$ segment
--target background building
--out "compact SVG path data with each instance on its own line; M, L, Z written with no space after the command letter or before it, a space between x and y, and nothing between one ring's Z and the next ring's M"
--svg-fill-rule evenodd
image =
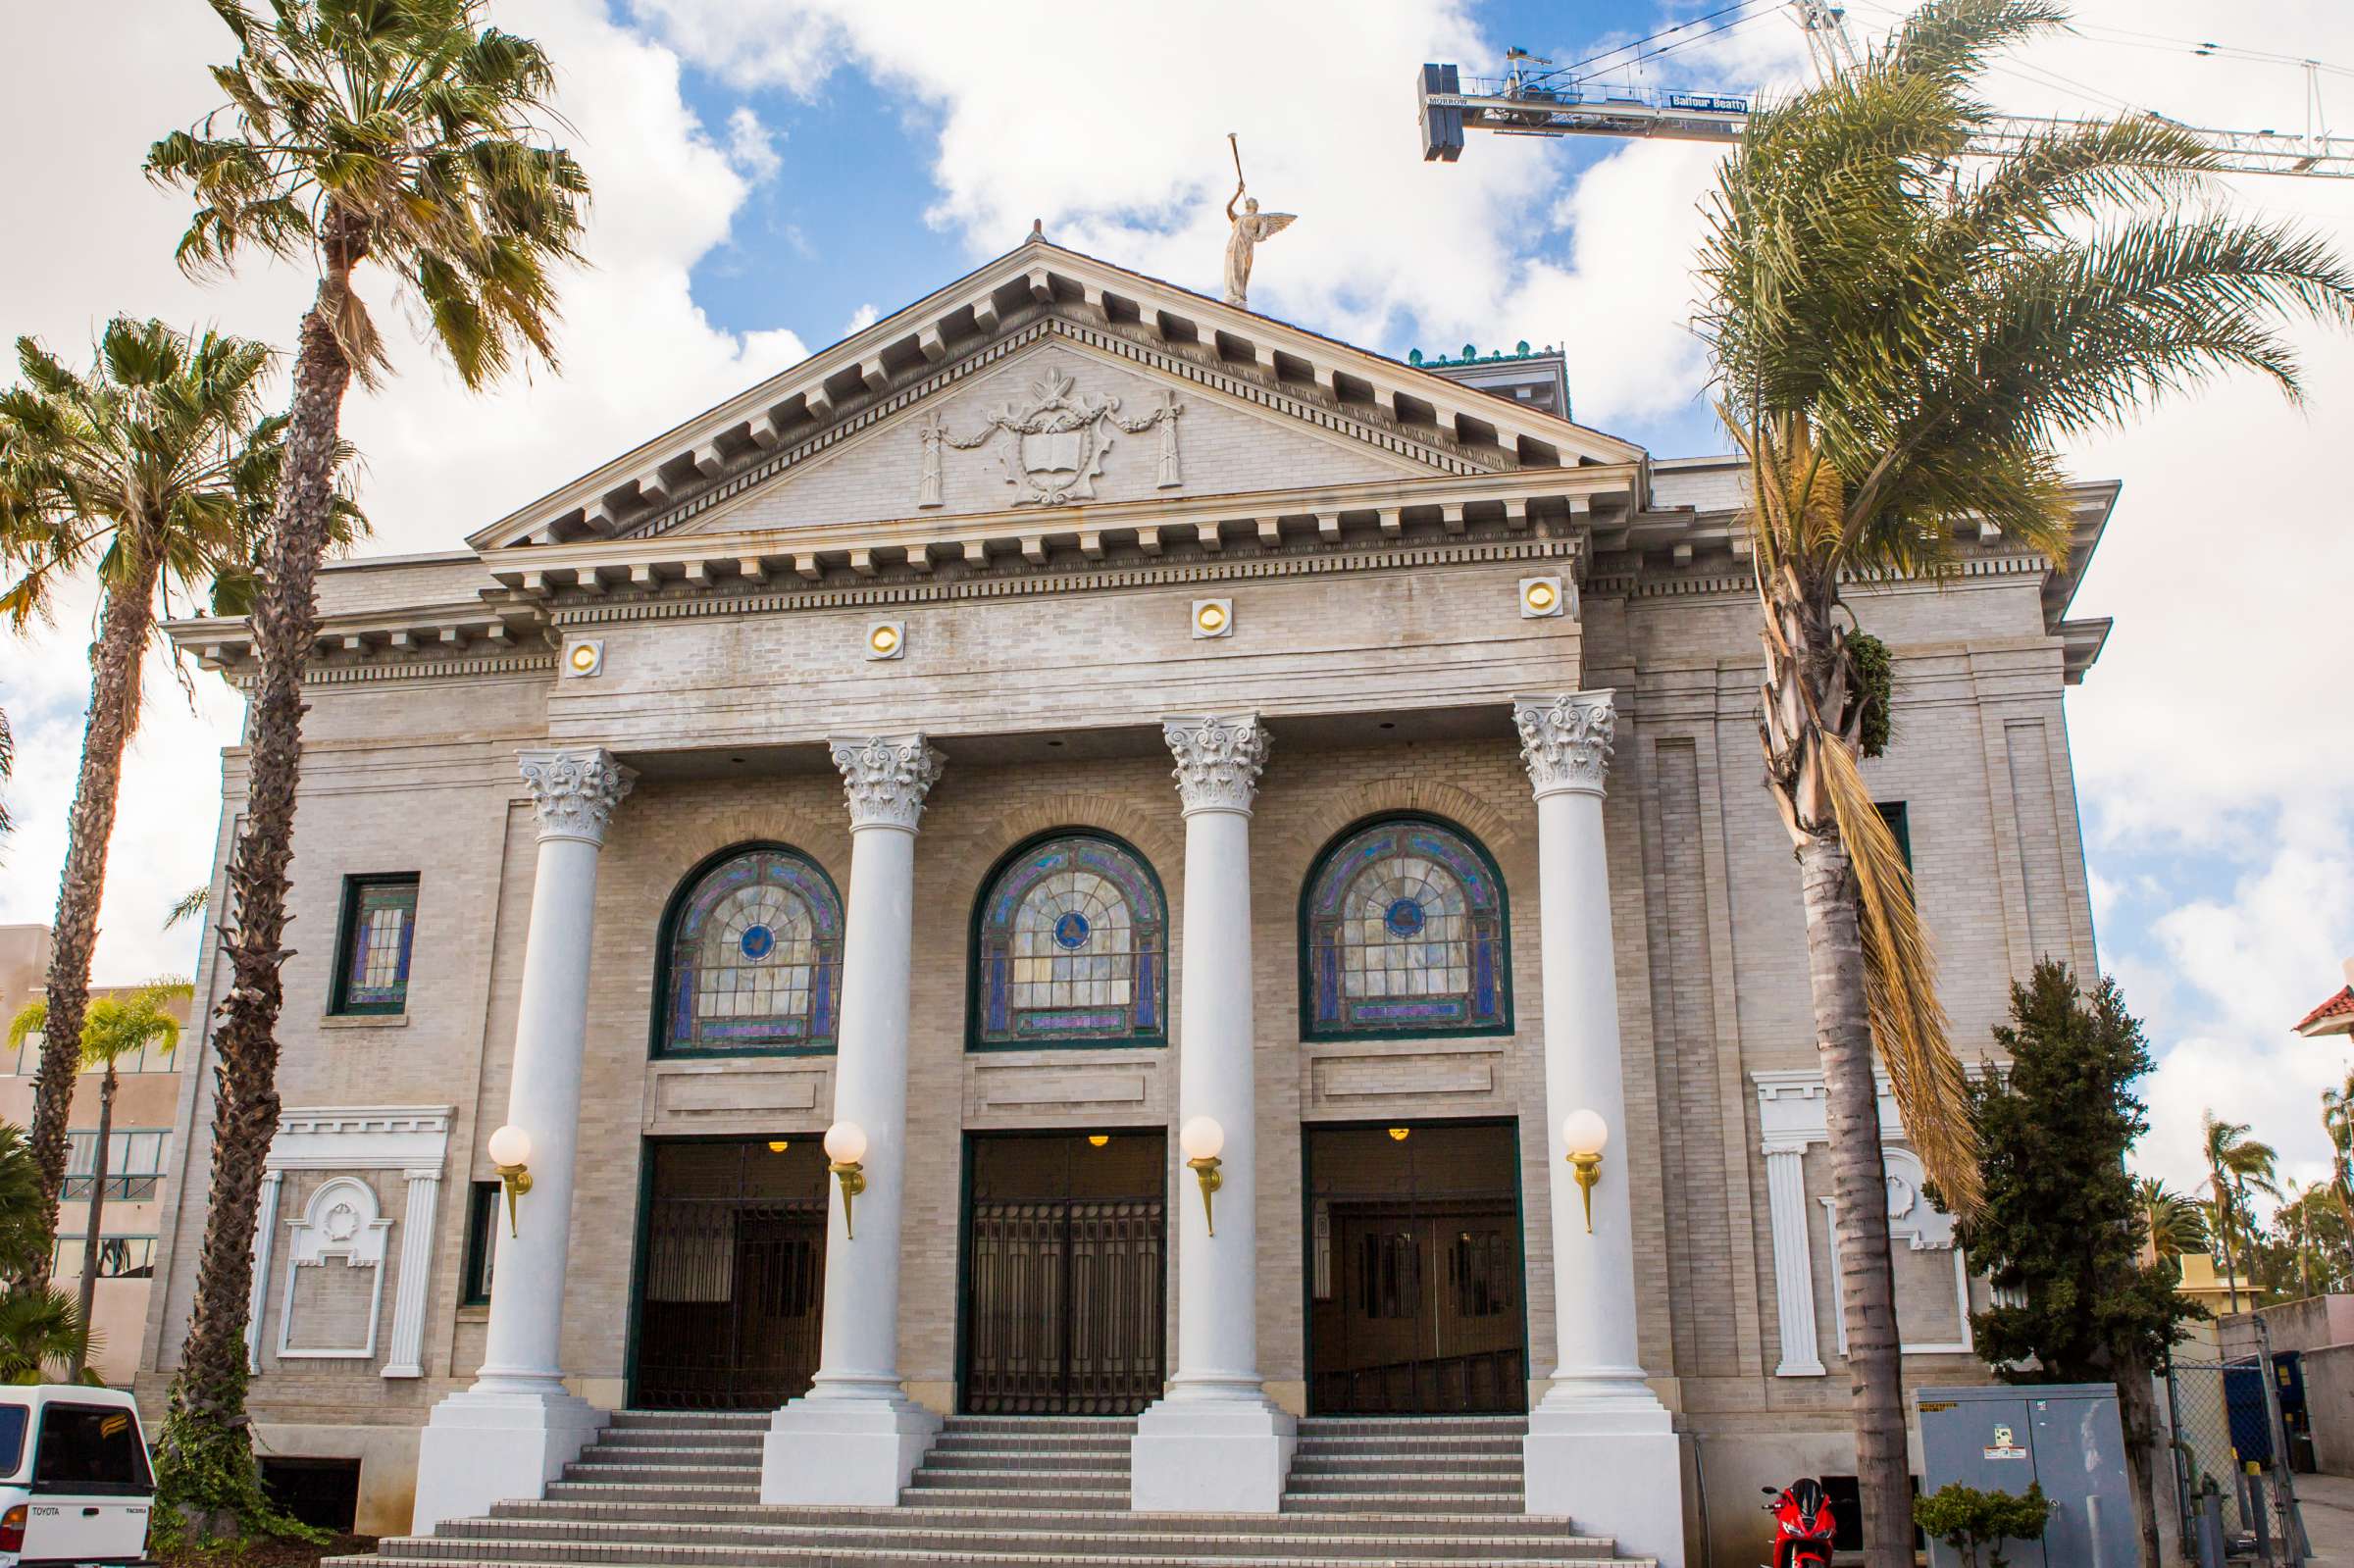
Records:
M180 1053L152 1048L121 1059L102 1224L99 1277L93 1301L92 1326L101 1342L92 1363L110 1384L129 1386L138 1364L159 1232L164 1181L180 1092ZM63 1190L53 1281L68 1291L77 1290L86 1240L102 1072L85 1072L77 1078L70 1117L68 1177ZM51 953L50 931L43 925L0 926L0 1034L26 1003L42 996ZM34 1033L18 1051L0 1050L0 1120L27 1129L31 1120L42 1039ZM184 1045L194 1044L184 1001L171 1008L182 1025ZM128 992L134 986L92 986L92 998Z

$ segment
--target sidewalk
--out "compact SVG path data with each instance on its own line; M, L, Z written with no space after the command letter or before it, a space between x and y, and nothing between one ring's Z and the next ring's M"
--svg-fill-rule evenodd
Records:
M2337 1568L2354 1568L2354 1479L2317 1474L2300 1474L2294 1480L2299 1506L2315 1555L2309 1561Z

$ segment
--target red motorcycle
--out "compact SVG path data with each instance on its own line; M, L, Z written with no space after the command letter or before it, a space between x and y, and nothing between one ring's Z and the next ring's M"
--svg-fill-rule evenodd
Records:
M1769 1500L1764 1507L1775 1516L1775 1532L1770 1568L1831 1568L1835 1521L1825 1490L1817 1479L1800 1479L1783 1490L1767 1486L1762 1490Z

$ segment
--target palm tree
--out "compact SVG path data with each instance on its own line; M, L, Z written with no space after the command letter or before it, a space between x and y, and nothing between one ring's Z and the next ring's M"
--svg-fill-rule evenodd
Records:
M2320 241L2184 204L2205 188L2212 158L2187 132L2153 118L2046 131L1995 164L1958 161L1990 113L1972 87L1996 51L2063 20L2051 0L1931 0L1884 46L1840 77L1755 113L1714 194L1700 315L1724 417L1749 461L1748 519L1766 664L1762 723L1768 785L1797 853L1842 1226L1842 1282L1868 1563L1880 1568L1910 1560L1910 1492L1873 1064L1875 1045L1913 1143L1947 1204L1967 1213L1978 1193L1966 1098L1904 861L1863 780L1858 762L1884 744L1889 714L1886 649L1860 634L1844 584L1891 576L1934 577L1957 566L1956 535L1987 525L2058 561L2067 558L2071 527L2056 443L2073 433L2123 421L2147 399L2243 366L2295 392L2296 362L2269 324L2284 308L2354 323L2354 277Z
M2252 1139L2250 1125L2221 1122L2211 1110L2203 1113L2204 1152L2210 1174L2208 1184L2218 1221L2217 1232L2223 1247L2232 1312L2239 1311L2237 1268L2233 1239L2235 1230L2246 1236L2252 1228L2249 1190L2277 1197L2279 1191L2274 1180L2277 1156L2272 1145Z
M52 1289L21 1287L0 1294L0 1381L17 1384L44 1382L50 1367L85 1359L96 1346L71 1296ZM0 1122L0 1276L21 1281L38 1269L45 1272L53 1244L45 1223L41 1176L21 1128Z
M5 712L0 710L0 784L4 784L13 776L14 750L13 733ZM14 830L14 823L4 799L0 799L0 837L4 837Z
M2184 1252L2203 1251L2209 1246L2208 1228L2196 1200L2168 1189L2160 1179L2144 1177L2136 1181L2136 1195L2145 1229L2144 1256L2147 1266L2162 1266Z
M2347 1234L2347 1264L2350 1277L2354 1277L2354 1068L2349 1068L2340 1087L2321 1091L2323 1125L2333 1148L2332 1167L2329 1189Z
M98 1271L113 1115L118 1089L118 1061L151 1045L167 1053L177 1048L181 1026L172 1007L192 1000L193 986L185 981L158 980L127 995L101 997L89 1005L83 1020L78 1068L102 1067L101 1093L77 1299L78 1318L86 1324L90 1319ZM7 1041L12 1048L21 1046L28 1035L45 1027L49 1010L44 999L25 1005L10 1025ZM84 1367L76 1359L70 1370L77 1378Z
M103 594L83 742L44 991L55 1029L46 1030L29 1138L42 1176L46 1223L53 1234L66 1161L66 1131L124 752L138 720L141 669L162 601L178 588L194 593L250 557L257 501L273 476L284 420L260 417L260 398L273 355L267 345L210 331L190 338L158 322L119 318L105 327L91 371L77 375L28 337L17 343L23 383L0 395L0 561L14 577L0 602L16 629L53 614L58 592L84 570L92 571Z
M276 1060L287 879L301 752L301 678L317 632L315 574L329 537L332 459L347 387L387 368L380 335L352 281L358 268L373 261L421 301L432 337L470 387L482 386L534 356L552 364L556 266L577 259L588 182L574 158L539 130L553 86L552 65L537 44L484 24L481 0L275 0L266 20L238 0L211 0L237 46L236 60L213 73L230 101L224 111L153 144L146 167L152 180L190 191L199 203L178 253L190 274L227 272L251 249L315 264L320 280L299 331L285 476L252 612L259 668L249 696L247 815L228 863L229 914L221 946L232 973L214 1037L221 1064L213 1123L214 1172L188 1336L162 1435L158 1481L168 1501L254 1520L261 1497L243 1419L250 1249L264 1154L277 1129Z

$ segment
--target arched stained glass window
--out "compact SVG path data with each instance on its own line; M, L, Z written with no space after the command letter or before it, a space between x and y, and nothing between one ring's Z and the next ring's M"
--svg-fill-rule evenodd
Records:
M972 1042L978 1048L1064 1045L1159 1045L1166 1040L1166 911L1158 882L1146 862L1122 841L1094 834L1064 834L1034 840L1007 857L987 884L975 915Z
M735 849L705 866L674 901L665 945L667 971L658 1049L670 1053L821 1051L836 1045L843 932L842 903L831 880L809 858L784 846L762 845Z
M1354 828L1326 850L1311 873L1303 908L1304 1025L1308 1037L1505 1033L1511 1027L1506 906L1501 879L1484 850L1459 831L1430 819L1401 817Z

